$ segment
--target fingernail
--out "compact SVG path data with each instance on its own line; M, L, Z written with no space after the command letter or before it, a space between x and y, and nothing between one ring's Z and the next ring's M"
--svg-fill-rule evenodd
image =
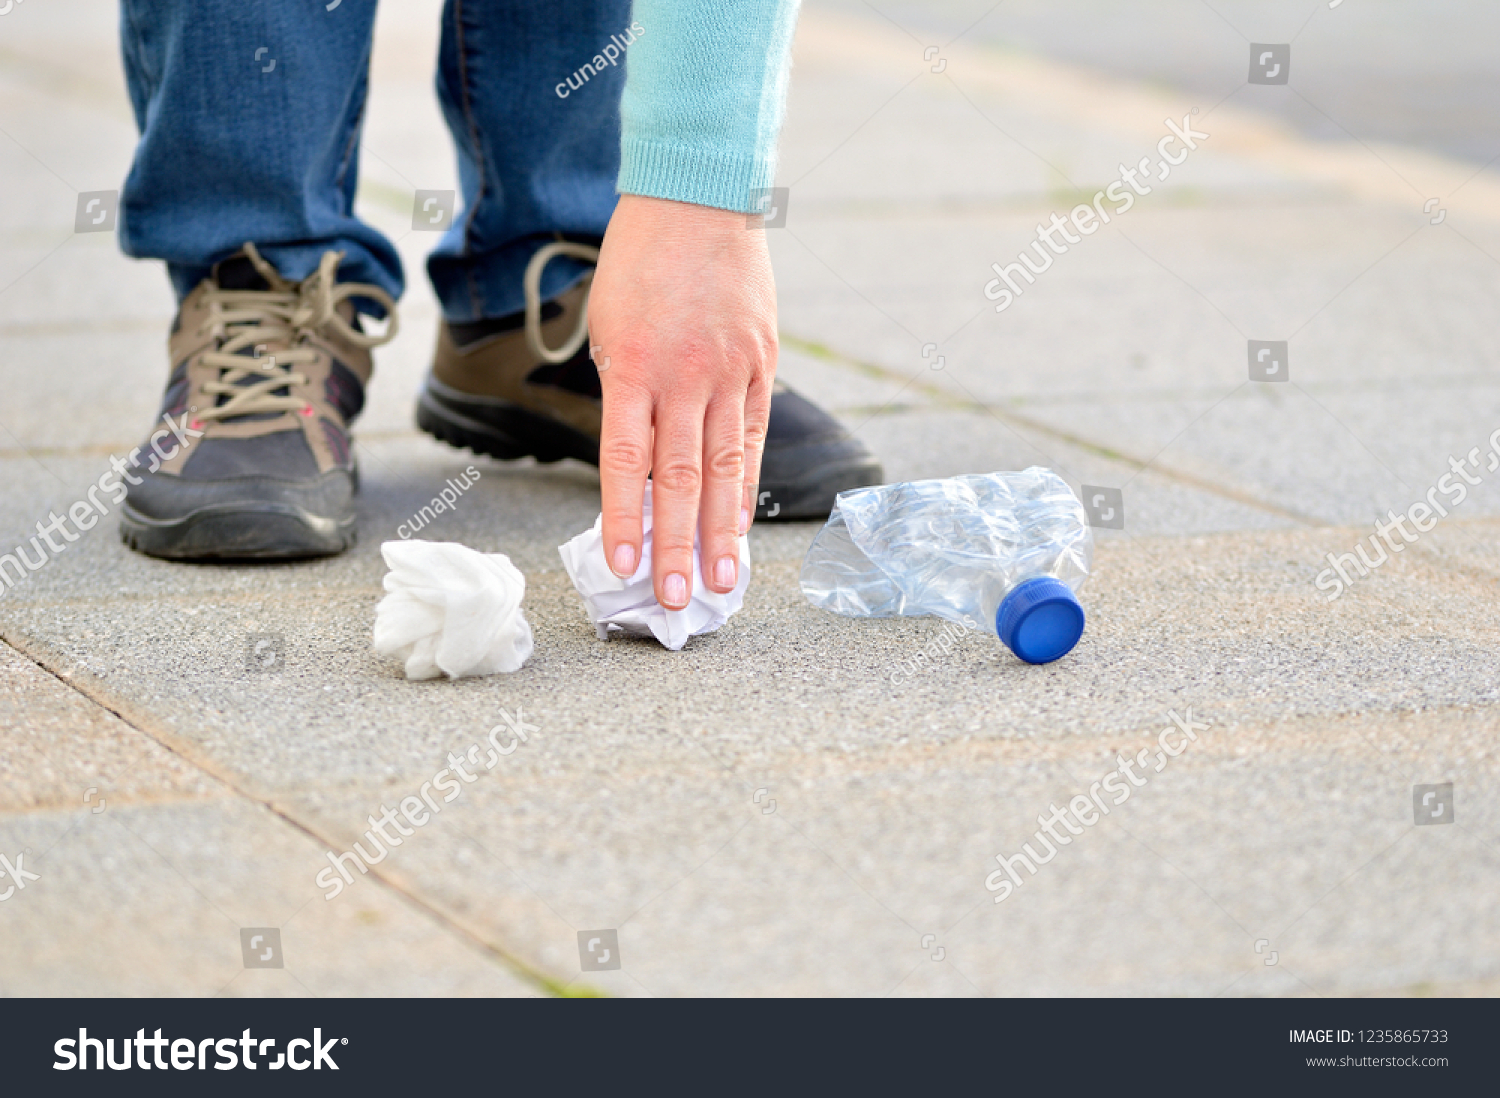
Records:
M737 560L729 555L718 560L714 567L714 576L716 585L722 588L731 588L735 585Z
M750 524L750 513L748 509L742 508L740 512L739 525L739 534L745 534Z
M636 552L634 547L626 542L616 546L613 556L612 569L616 575L622 578L628 578L633 574L636 564Z
M675 609L685 606L688 601L687 586L684 576L677 573L670 573L663 582L663 592L667 604Z

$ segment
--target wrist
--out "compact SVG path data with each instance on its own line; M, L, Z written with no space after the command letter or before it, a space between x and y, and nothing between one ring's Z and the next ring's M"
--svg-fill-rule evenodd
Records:
M694 231L715 231L725 229L743 230L746 226L746 213L690 202L645 195L621 193L614 216L623 215L631 219L664 224L679 225Z

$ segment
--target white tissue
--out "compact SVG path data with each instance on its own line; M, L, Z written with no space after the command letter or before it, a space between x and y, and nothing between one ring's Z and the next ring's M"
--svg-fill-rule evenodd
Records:
M450 679L517 671L534 650L532 631L521 609L526 579L504 554L484 554L457 543L402 540L385 542L380 549L390 571L383 580L387 594L376 607L374 641L377 654L404 659L408 679L430 679L446 673Z
M652 520L651 485L646 484L643 514L644 534L640 564L629 580L620 580L608 567L603 547L601 514L593 526L559 548L559 553L601 641L615 632L654 637L669 650L679 651L690 637L717 631L742 606L751 573L748 537L738 537L738 582L731 592L719 595L704 584L699 558L699 546L695 538L691 597L687 607L673 612L657 603L652 582Z

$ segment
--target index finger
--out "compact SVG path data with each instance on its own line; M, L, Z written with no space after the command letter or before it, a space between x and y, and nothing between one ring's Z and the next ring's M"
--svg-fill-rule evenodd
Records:
M632 576L640 564L642 539L642 513L645 482L651 466L653 402L649 394L634 387L615 384L608 387L604 395L599 458L604 551L611 571L622 579Z

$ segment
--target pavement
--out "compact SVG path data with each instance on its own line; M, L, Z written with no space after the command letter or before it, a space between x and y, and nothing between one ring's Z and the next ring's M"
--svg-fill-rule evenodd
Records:
M820 5L868 16L873 13L928 43L941 45L962 35L964 42L1032 52L1132 80L1186 90L1215 102L1227 95L1254 94L1255 109L1290 123L1300 133L1326 140L1378 140L1429 149L1484 164L1500 153L1500 80L1487 44L1500 32L1500 10L1486 0L1447 0L1439 5L1407 0L1346 4L1341 0L1139 0L1126 4L1104 0L819 0ZM1274 90L1246 85L1246 47L1251 43L1286 43L1294 79Z
M420 263L433 237L410 228L413 191L454 187L454 167L431 88L436 2L381 7L359 210L395 238L412 275L400 338L383 350L358 442L363 478L358 548L333 561L257 568L171 565L129 553L105 520L0 599L0 852L17 871L1 884L0 976L3 995L1493 995L1500 991L1500 803L1496 753L1500 474L1484 466L1500 416L1494 300L1500 281L1500 177L1441 151L1372 137L1309 138L1277 112L1288 87L1244 84L1244 36L1264 42L1253 22L1225 28L1225 100L962 35L940 42L870 8L808 4L801 21L781 167L786 224L768 231L779 282L783 377L836 412L879 453L892 480L1047 464L1080 488L1118 489L1124 528L1099 528L1084 641L1063 661L1031 668L978 632L942 647L934 620L850 621L808 607L796 576L817 524L757 525L746 607L722 630L673 655L646 641L597 641L555 552L597 514L597 475L583 466L478 461L416 433L410 415L438 318ZM109 2L24 6L0 20L0 372L0 552L78 499L154 417L173 302L159 266L123 259L110 232L75 232L78 194L119 188L133 145ZM371 650L382 540L471 462L483 475L430 535L508 554L525 573L537 652L520 673L415 684ZM1186 120L1207 137L1130 209L1071 247L999 314L984 289L1054 211L1065 217ZM509 716L537 730L337 895L314 879L379 817ZM996 859L1039 847L1038 822L1133 757L1144 758L1134 791L1002 896ZM1452 459L1476 482L1432 526L1332 600L1319 574L1453 473ZM1250 381L1251 340L1284 341L1288 381Z

